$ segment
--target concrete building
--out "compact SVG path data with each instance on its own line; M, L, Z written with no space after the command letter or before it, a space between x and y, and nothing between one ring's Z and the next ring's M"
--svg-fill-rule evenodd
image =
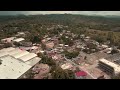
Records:
M120 72L120 65L118 65L114 63L103 58L104 59L100 59L99 62L99 66L107 72L111 74L110 75L114 76L115 74L115 76L119 74Z
M6 56L1 58L0 59L1 61L2 59L2 64L0 66L0 79L18 79L20 77L29 70L32 66L26 64L10 56Z

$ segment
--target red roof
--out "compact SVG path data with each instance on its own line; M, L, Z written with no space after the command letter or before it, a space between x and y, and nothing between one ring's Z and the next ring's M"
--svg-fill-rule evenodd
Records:
M80 72L76 72L75 75L78 77L82 76L86 76L87 74L87 73L83 71L78 71Z

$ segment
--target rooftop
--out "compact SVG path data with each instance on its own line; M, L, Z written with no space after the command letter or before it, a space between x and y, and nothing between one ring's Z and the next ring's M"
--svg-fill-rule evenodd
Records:
M21 52L13 54L12 56L16 58L19 58L25 55L29 54L29 52L25 51L21 51Z
M31 66L24 63L10 56L7 56L0 58L1 61L2 59L2 64L0 66L0 79L17 79L18 78L27 71L31 68Z
M19 58L21 60L25 62L37 56L37 55L33 53L28 53L30 54L27 54Z
M104 63L114 68L114 69L116 73L120 73L120 65L118 65L105 59L103 58L99 60L99 61Z
M15 42L19 42L25 40L24 38L19 38L12 40Z
M33 66L38 63L41 59L42 58L36 57L26 62L25 63L31 66Z

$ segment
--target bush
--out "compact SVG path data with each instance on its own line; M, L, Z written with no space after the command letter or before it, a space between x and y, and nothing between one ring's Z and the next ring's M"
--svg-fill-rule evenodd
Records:
M77 57L79 54L80 53L76 51L72 52L65 51L64 53L67 58L70 59Z
M56 65L56 64L53 59L46 56L42 56L41 58L42 58L40 62L40 63L47 64L50 66Z
M63 70L62 68L58 67L56 67L54 71L52 73L52 78L55 79L74 79L75 78L74 73L70 70Z

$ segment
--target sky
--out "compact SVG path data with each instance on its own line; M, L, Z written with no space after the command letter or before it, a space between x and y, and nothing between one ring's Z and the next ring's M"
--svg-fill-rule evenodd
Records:
M89 15L104 15L102 16L107 15L115 15L120 16L120 11L0 11L0 15L14 15L21 14L30 15L43 14L62 14L66 13L71 14L76 14Z

